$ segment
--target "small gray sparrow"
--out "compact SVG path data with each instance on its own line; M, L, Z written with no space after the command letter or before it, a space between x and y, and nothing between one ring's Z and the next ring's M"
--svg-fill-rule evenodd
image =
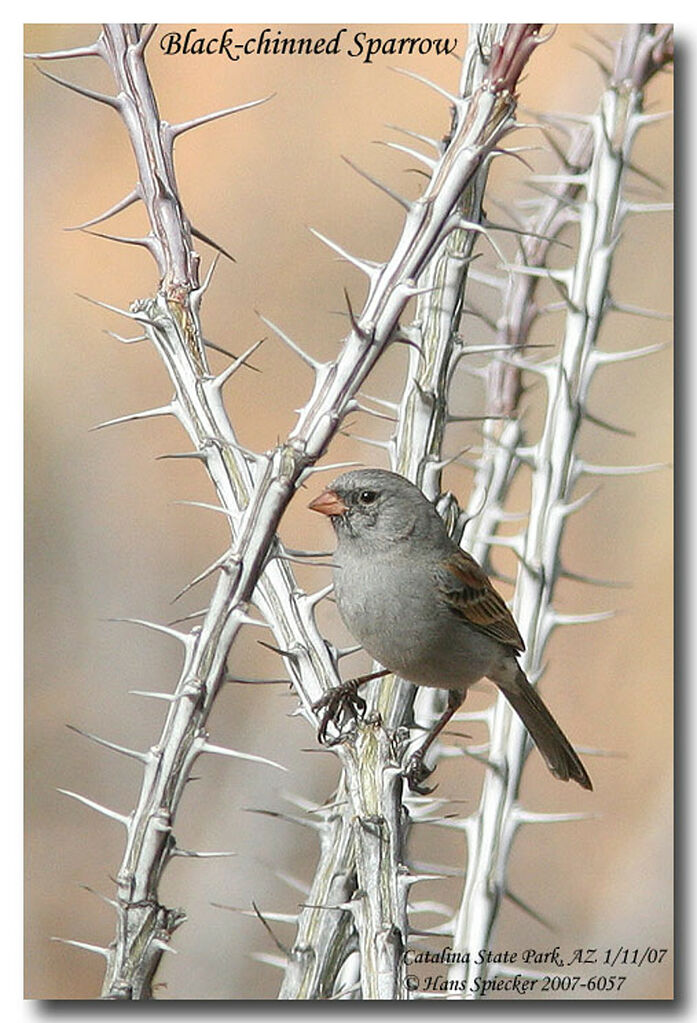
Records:
M334 558L334 587L337 607L346 627L385 671L347 683L325 695L315 707L325 712L320 727L320 739L341 708L365 709L365 702L357 695L357 684L389 671L416 684L448 689L448 707L409 762L406 773L410 787L418 791L428 772L423 762L424 753L464 700L468 688L485 676L496 684L522 720L551 772L561 780L573 780L586 789L592 789L591 781L577 754L519 665L517 657L526 648L509 609L478 563L451 539L437 511L416 486L398 474L375 468L343 473L308 507L329 517L339 540Z

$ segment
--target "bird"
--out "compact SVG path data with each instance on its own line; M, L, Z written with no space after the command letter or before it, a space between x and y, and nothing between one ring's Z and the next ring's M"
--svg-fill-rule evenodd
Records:
M592 791L592 782L581 760L520 665L525 644L507 604L476 560L452 540L438 511L417 486L399 474L375 467L343 472L308 507L330 518L338 542L333 558L334 594L338 611L346 627L383 670L347 682L327 692L314 706L322 715L319 738L326 739L329 723L336 724L343 710L364 711L367 705L357 689L366 680L391 673L418 685L448 690L447 708L410 759L404 772L411 790L427 793L423 783L431 772L424 763L424 754L462 703L470 686L486 677L498 687L522 721L552 774L560 780L571 780Z

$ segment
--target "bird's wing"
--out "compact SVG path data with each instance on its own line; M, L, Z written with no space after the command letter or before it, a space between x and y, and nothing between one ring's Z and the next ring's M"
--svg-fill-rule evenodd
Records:
M437 574L438 586L448 605L471 626L488 636L520 652L525 651L525 645L514 620L504 600L492 585L485 572L467 552L457 549L442 565Z

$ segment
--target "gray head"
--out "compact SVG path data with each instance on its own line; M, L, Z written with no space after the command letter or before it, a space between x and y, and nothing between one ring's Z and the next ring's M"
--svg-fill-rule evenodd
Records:
M311 509L329 516L340 543L353 541L386 548L404 543L411 538L429 539L442 544L448 537L440 516L418 487L398 474L380 469L362 469L348 472L336 478L324 492L309 505Z

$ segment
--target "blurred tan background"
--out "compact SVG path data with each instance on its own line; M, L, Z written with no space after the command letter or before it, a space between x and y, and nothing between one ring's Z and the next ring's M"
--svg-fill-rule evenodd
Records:
M161 420L90 432L102 420L165 402L170 395L164 373L149 347L118 345L103 329L127 333L129 323L76 297L77 292L123 307L156 289L155 265L142 251L63 230L107 209L134 185L134 166L124 129L113 112L46 81L29 63L26 69L26 676L26 956L26 996L33 998L96 998L104 972L102 958L49 941L55 935L108 945L113 933L112 910L79 885L110 894L124 839L120 827L55 792L70 788L127 813L140 787L138 766L67 731L66 722L140 749L156 741L164 713L161 703L127 694L130 689L171 689L179 671L179 650L166 638L106 619L123 615L166 621L205 606L207 582L173 606L172 596L220 553L227 537L223 517L174 502L212 499L204 472L191 462L155 461L156 455L188 448L176 424ZM343 57L166 57L158 48L162 25L148 51L162 118L173 122L275 93L272 102L185 135L177 145L177 171L183 203L193 223L235 254L236 265L222 259L204 305L203 324L209 338L238 353L265 332L254 311L261 311L321 358L331 358L343 333L343 286L359 306L364 280L311 236L310 225L368 258L385 258L399 235L402 212L345 165L342 154L412 197L419 189L412 161L373 142L396 137L386 122L440 138L449 127L448 105L432 91L390 70L396 63L455 89L459 64L451 57L378 57L370 64ZM584 512L571 520L564 544L564 561L574 571L632 582L629 589L610 590L563 582L557 596L562 612L620 609L611 621L556 632L542 689L567 733L580 745L619 751L623 756L588 760L595 785L593 797L554 782L533 753L522 784L525 805L539 810L593 808L599 819L523 830L513 847L510 888L555 925L553 934L508 903L500 913L495 948L669 947L662 966L626 967L625 998L668 999L672 989L672 506L670 470L644 476L608 480ZM247 807L290 810L284 790L321 802L331 793L337 770L333 757L304 753L317 742L304 720L288 717L297 702L284 687L227 687L209 723L212 741L282 760L290 775L218 758L201 759L175 829L181 846L198 850L234 849L235 859L173 862L165 874L162 899L189 914L159 972L162 999L274 998L280 973L251 956L275 951L259 922L211 904L292 912L304 896L277 875L309 881L318 849L309 830L249 813ZM631 438L584 426L581 453L591 461L621 464L672 461L672 369L670 348L650 358L599 371L591 395L592 412L636 432ZM310 374L271 339L254 358L262 373L239 374L227 389L228 406L242 442L261 449L288 431L309 394ZM591 113L602 85L598 69L577 47L601 49L588 30L616 39L621 26L568 26L534 54L520 99L527 108ZM628 219L613 278L613 293L624 302L671 312L672 234L669 214ZM672 337L670 323L610 314L603 331L604 348L636 347ZM672 127L669 120L645 129L635 148L636 164L671 186ZM310 490L297 495L281 530L289 545L327 548L331 531L306 510ZM97 36L97 25L27 26L25 50L43 51L89 43ZM464 864L463 842L452 833L424 825L412 838L415 858ZM458 758L439 768L439 791L476 806L482 774L476 765ZM278 659L245 634L229 662L241 674L277 675ZM498 160L491 181L491 199L530 198L523 168L514 160ZM400 395L405 353L391 352L366 389L388 399ZM110 89L107 71L95 60L53 63L47 70L97 88ZM370 35L456 35L460 54L466 37L462 26L360 26ZM339 437L327 459L383 464L374 448ZM482 410L481 386L462 375L456 409ZM128 235L144 230L143 211L135 207L103 229ZM671 108L672 79L664 74L649 87L651 110ZM456 880L428 885L419 895L453 903L459 891ZM466 503L471 473L453 465L445 482ZM286 34L331 36L338 26L287 26ZM308 567L298 574L308 588L325 584L328 570ZM450 451L478 440L471 425L449 437ZM539 420L540 390L526 394L531 432ZM389 426L355 421L357 433L388 436ZM330 636L343 636L330 604L321 611ZM514 144L540 145L539 132L524 131ZM556 339L560 320L550 316L544 329ZM471 296L492 309L492 297L478 289ZM472 708L491 699L486 690L472 696ZM219 35L226 26L199 26L206 35ZM292 944L292 928L278 925L282 939ZM245 39L263 26L237 26ZM669 199L643 181L641 191ZM200 245L205 270L212 252ZM487 246L481 263L494 266Z

